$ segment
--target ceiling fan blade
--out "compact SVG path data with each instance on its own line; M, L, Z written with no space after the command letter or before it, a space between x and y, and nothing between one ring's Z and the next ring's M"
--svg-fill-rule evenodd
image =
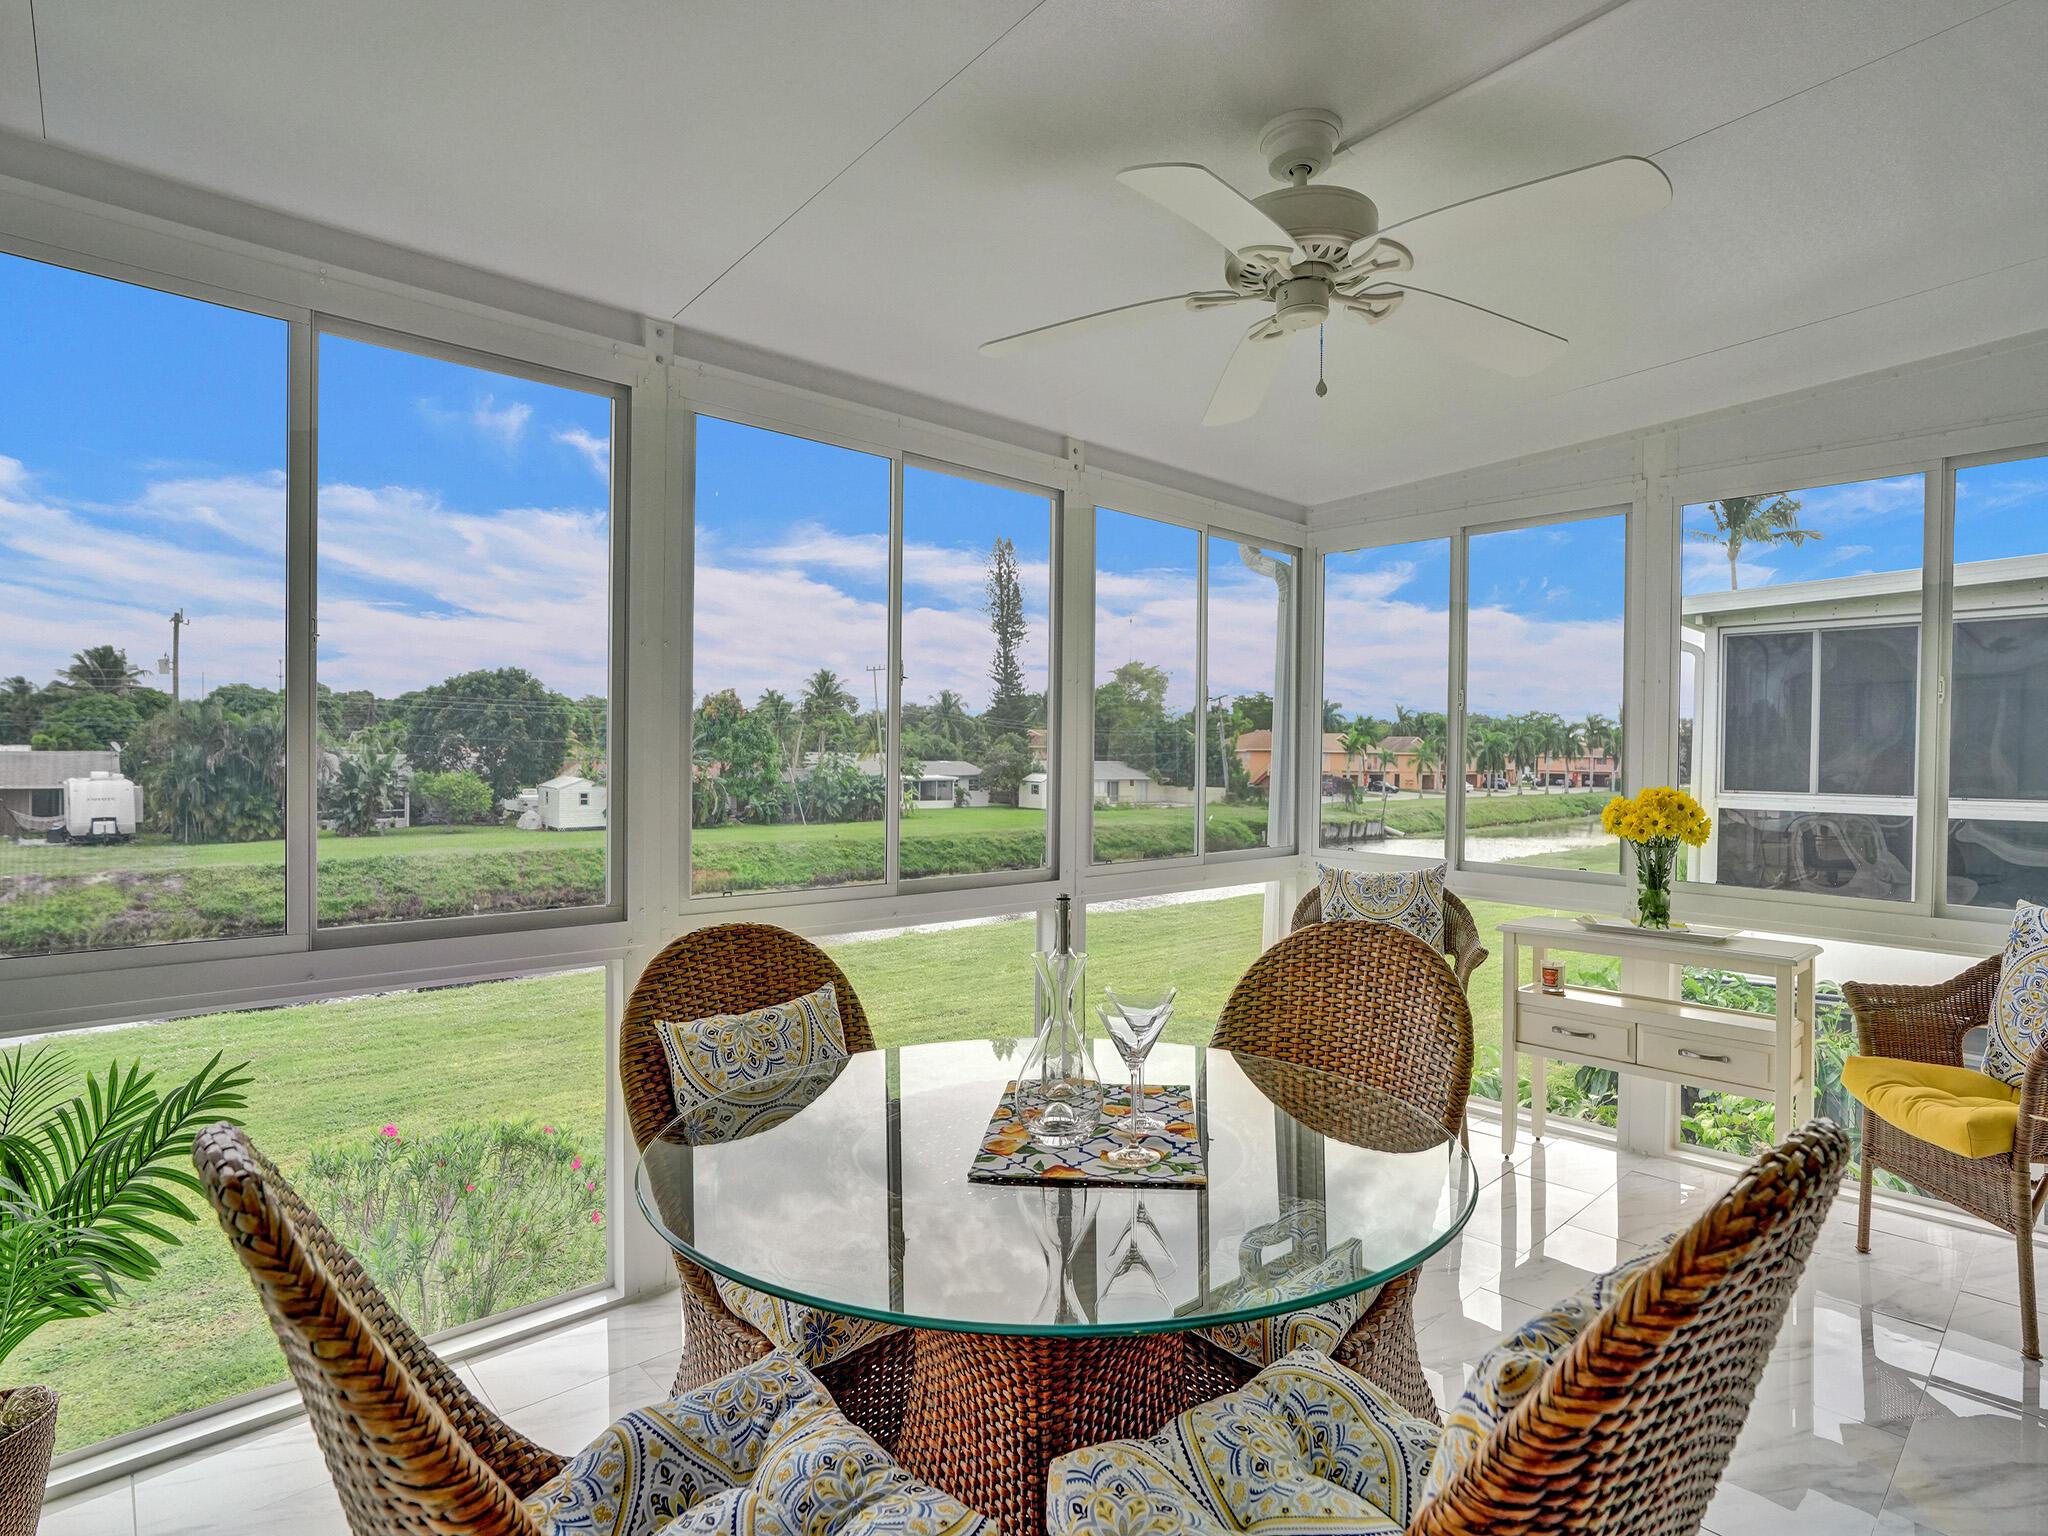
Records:
M1293 237L1264 211L1208 169L1200 165L1171 163L1133 167L1119 172L1116 179L1189 222L1233 252L1291 256L1298 252Z
M1056 341L1113 327L1153 310L1171 307L1192 308L1209 308L1246 300L1252 296L1229 293L1197 292L1171 295L1091 313L1046 326L985 342L978 348L982 356L1004 357Z
M1279 371L1294 333L1280 330L1269 318L1263 318L1245 334L1228 360L1203 419L1204 426L1215 426L1246 420L1256 414Z
M1664 208L1670 200L1673 188L1662 170L1649 159L1622 157L1489 193L1416 216L1387 228L1400 231L1402 241L1426 240L1434 251L1506 239L1540 236L1632 219Z
M1557 360L1568 346L1566 339L1475 305L1403 284L1398 304L1375 321L1442 351L1513 377L1531 376ZM1389 296L1376 289L1354 301L1362 306Z

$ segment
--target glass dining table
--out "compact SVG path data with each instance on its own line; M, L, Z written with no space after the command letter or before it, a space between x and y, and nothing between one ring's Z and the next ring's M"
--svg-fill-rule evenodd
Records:
M1312 1307L1400 1280L1458 1233L1471 1214L1479 1186L1467 1154L1440 1123L1377 1089L1291 1064L1224 1050L1162 1044L1152 1053L1150 1079L1190 1088L1206 1180L1198 1187L970 1182L967 1172L1028 1041L965 1041L868 1051L709 1102L678 1117L645 1147L635 1177L641 1211L678 1253L716 1274L803 1305L899 1325L907 1331L869 1349L895 1349L900 1382L884 1393L852 1391L841 1404L912 1472L1017 1530L1042 1529L1047 1464L1076 1446L1156 1431L1177 1412L1241 1383L1252 1371L1189 1332ZM834 1372L861 1369L857 1354Z

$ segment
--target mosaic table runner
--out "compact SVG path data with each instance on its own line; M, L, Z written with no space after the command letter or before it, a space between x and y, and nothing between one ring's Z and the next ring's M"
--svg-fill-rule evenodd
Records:
M1069 1183L1131 1187L1203 1187L1208 1179L1196 1124L1191 1091L1186 1085L1146 1085L1146 1110L1167 1119L1169 1130L1145 1139L1165 1154L1161 1160L1145 1168L1128 1168L1104 1161L1103 1154L1124 1143L1114 1128L1129 1108L1130 1090L1128 1082L1106 1087L1105 1109L1098 1131L1078 1146L1059 1149L1039 1147L1030 1141L1015 1106L1016 1082L1007 1086L968 1174L971 1183Z

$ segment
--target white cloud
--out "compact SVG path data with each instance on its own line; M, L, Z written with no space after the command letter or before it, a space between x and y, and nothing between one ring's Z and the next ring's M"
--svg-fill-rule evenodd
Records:
M555 433L555 440L573 448L583 456L600 482L610 485L610 458L611 444L608 436L601 437L577 426Z
M500 407L492 395L485 394L475 398L467 409L449 410L429 398L416 402L423 417L438 428L467 427L509 454L518 447L532 414L532 406L523 402L512 402Z

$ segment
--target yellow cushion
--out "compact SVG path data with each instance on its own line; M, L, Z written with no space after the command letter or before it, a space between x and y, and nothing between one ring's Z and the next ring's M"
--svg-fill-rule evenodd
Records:
M2012 1151L2017 1123L2019 1090L1991 1076L1968 1069L1927 1064L1885 1057L1850 1056L1845 1060L1841 1078L1843 1087L1860 1103L1888 1123L1920 1139L1964 1157L1979 1158Z

